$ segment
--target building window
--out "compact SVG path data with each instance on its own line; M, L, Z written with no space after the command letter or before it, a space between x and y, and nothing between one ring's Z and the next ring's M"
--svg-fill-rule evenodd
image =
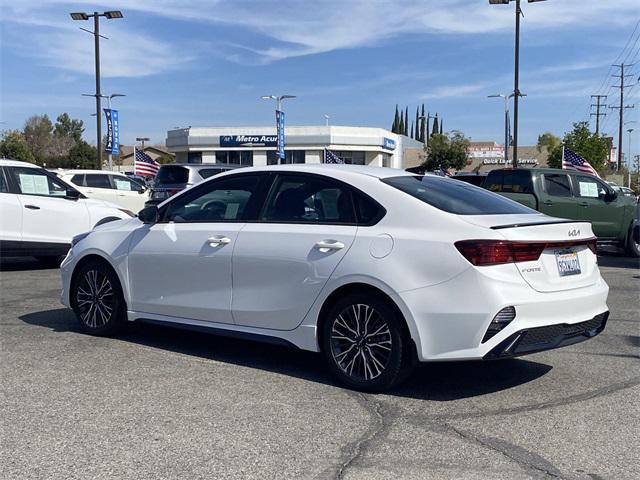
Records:
M382 156L382 167L391 167L391 155L389 154L383 153Z
M345 164L365 165L365 151L333 151L333 153L342 158Z
M217 164L250 166L253 166L253 151L215 151L216 161Z
M192 163L201 164L202 162L202 152L188 152L188 156L187 161L188 163Z
M285 150L285 157L284 161L280 162L282 164L296 164L305 163L305 159L306 151L302 150ZM278 161L277 151L269 150L267 153L267 165L277 165L279 162Z

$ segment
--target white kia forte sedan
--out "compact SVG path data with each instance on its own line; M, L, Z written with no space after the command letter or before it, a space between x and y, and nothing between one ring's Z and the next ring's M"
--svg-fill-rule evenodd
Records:
M608 288L597 267L596 242L589 224L549 217L468 183L435 176L421 176L394 169L337 165L293 165L247 168L218 175L155 206L144 208L137 218L103 225L76 238L61 268L63 283L62 302L74 310L84 331L98 335L113 335L128 321L163 322L225 334L279 342L323 353L333 373L350 388L378 392L399 382L417 362L507 358L581 342L603 331L608 315Z

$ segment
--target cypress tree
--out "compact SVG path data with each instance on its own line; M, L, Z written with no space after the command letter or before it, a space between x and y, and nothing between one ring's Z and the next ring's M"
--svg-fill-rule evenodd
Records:
M425 139L425 144L428 148L429 139L431 134L430 133L430 120L431 116L429 111L427 115L426 136L427 135Z
M407 136L408 136L408 131L409 127L408 120L408 106L406 106L405 109L405 118L404 131L404 135Z
M404 115L401 111L398 125L396 133L399 134L404 134L404 128L405 130L404 123Z
M441 118L440 125L440 132L439 132L442 136L443 132L443 122Z
M419 135L419 121L420 123L419 116L419 107L416 107L415 124L415 126L414 139L419 140L420 136Z
M396 104L394 119L392 127L392 129L391 129L393 133L398 133L399 121L399 116L398 105Z
M432 132L431 134L432 136L439 133L438 119L438 115L437 112L434 120Z
M413 138L414 138L414 123L412 119L410 134L410 137Z
M425 114L425 110L424 103L422 104L421 117L421 125L420 138L419 140L423 143L425 143L425 137L426 139L425 130L425 120L426 122Z

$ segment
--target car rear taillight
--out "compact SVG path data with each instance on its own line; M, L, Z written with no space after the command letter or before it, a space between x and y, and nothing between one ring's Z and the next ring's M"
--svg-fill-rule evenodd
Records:
M573 241L547 242L543 241L528 242L491 240L468 240L455 242L455 246L466 259L475 266L485 266L533 261L538 260L544 250L550 248L566 248L582 246L586 246L596 255L596 238Z

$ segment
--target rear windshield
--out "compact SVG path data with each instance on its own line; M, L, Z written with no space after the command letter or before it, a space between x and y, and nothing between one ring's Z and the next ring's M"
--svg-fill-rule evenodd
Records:
M218 174L224 171L226 171L225 169L217 168L207 168L203 169L200 169L198 172L200 176L204 179L206 179L210 177Z
M401 176L387 178L382 181L434 207L447 212L462 215L526 214L537 214L538 212L506 198L470 184L435 176Z
M170 184L184 184L188 183L189 174L189 170L185 167L179 166L173 165L175 166L162 166L159 170L156 177L155 181L155 185Z

